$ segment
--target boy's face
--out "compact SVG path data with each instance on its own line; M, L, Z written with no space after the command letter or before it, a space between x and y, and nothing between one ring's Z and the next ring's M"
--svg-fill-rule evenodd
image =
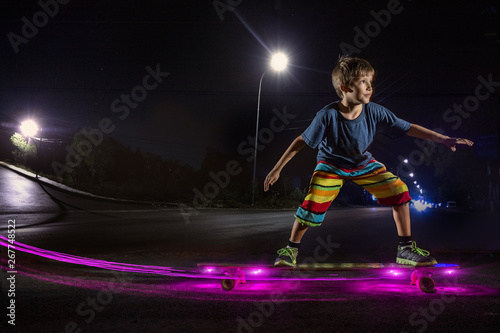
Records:
M373 92L373 74L366 74L355 79L351 86L343 87L344 95L344 100L350 104L367 104L370 100L372 96Z

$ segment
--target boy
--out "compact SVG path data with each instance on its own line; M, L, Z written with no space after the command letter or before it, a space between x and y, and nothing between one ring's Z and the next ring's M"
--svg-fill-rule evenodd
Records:
M333 85L341 100L328 105L318 112L309 127L294 140L265 179L264 186L265 191L277 181L284 166L306 145L312 148L318 148L317 165L312 177L307 195L297 211L288 246L279 250L274 266L295 266L301 239L309 226L320 226L331 203L336 197L345 180L351 180L361 186L376 198L379 204L393 207L393 215L397 228L399 243L396 258L396 263L420 266L433 265L438 262L430 256L429 252L417 247L411 236L409 204L412 199L404 182L386 170L383 164L375 160L368 151L376 132L382 132L394 138L404 134L414 137L441 143L455 151L457 145L473 146L473 142L466 139L452 138L397 118L391 111L370 101L373 94L373 79L375 72L369 62L363 59L343 56L339 60L332 73Z

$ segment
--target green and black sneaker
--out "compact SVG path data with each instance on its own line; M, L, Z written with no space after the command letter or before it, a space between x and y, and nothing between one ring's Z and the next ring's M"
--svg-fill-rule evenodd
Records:
M275 261L274 266L277 267L284 267L288 266L291 267L295 267L296 265L296 259L298 255L298 249L296 248L287 246L287 247L281 249L277 251L278 255L277 259Z
M437 265L437 260L430 256L430 252L425 250L418 248L415 241L413 241L411 246L398 246L397 256L396 263L401 264L417 266L428 266Z

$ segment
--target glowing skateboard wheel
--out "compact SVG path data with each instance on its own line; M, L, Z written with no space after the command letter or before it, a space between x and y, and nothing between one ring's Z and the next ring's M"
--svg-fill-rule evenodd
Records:
M432 278L425 276L423 276L419 278L418 277L417 284L420 290L427 293L431 293L435 292L435 284Z
M228 291L232 290L235 286L236 282L236 280L232 279L222 279L221 281L221 285L223 290Z
M418 275L419 275L417 270L414 270L411 275L411 285L416 285L418 280Z

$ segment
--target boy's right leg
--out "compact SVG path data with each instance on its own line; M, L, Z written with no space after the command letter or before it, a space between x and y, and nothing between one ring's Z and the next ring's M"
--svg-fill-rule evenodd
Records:
M300 223L296 218L291 233L290 241L297 243L301 243L300 242L303 236L309 227L310 226Z
M278 251L278 256L274 264L276 266L289 266L294 267L296 264L296 259L298 255L298 251L300 246L300 242L303 236L307 230L308 226L301 223L296 219L294 223L288 245Z
M288 245L278 251L279 255L275 262L275 266L295 266L298 253L298 249L302 238L309 226L320 226L331 203L337 196L344 182L340 177L324 169L320 163L316 168L310 183L308 192L303 202L295 214L296 219L294 223Z

